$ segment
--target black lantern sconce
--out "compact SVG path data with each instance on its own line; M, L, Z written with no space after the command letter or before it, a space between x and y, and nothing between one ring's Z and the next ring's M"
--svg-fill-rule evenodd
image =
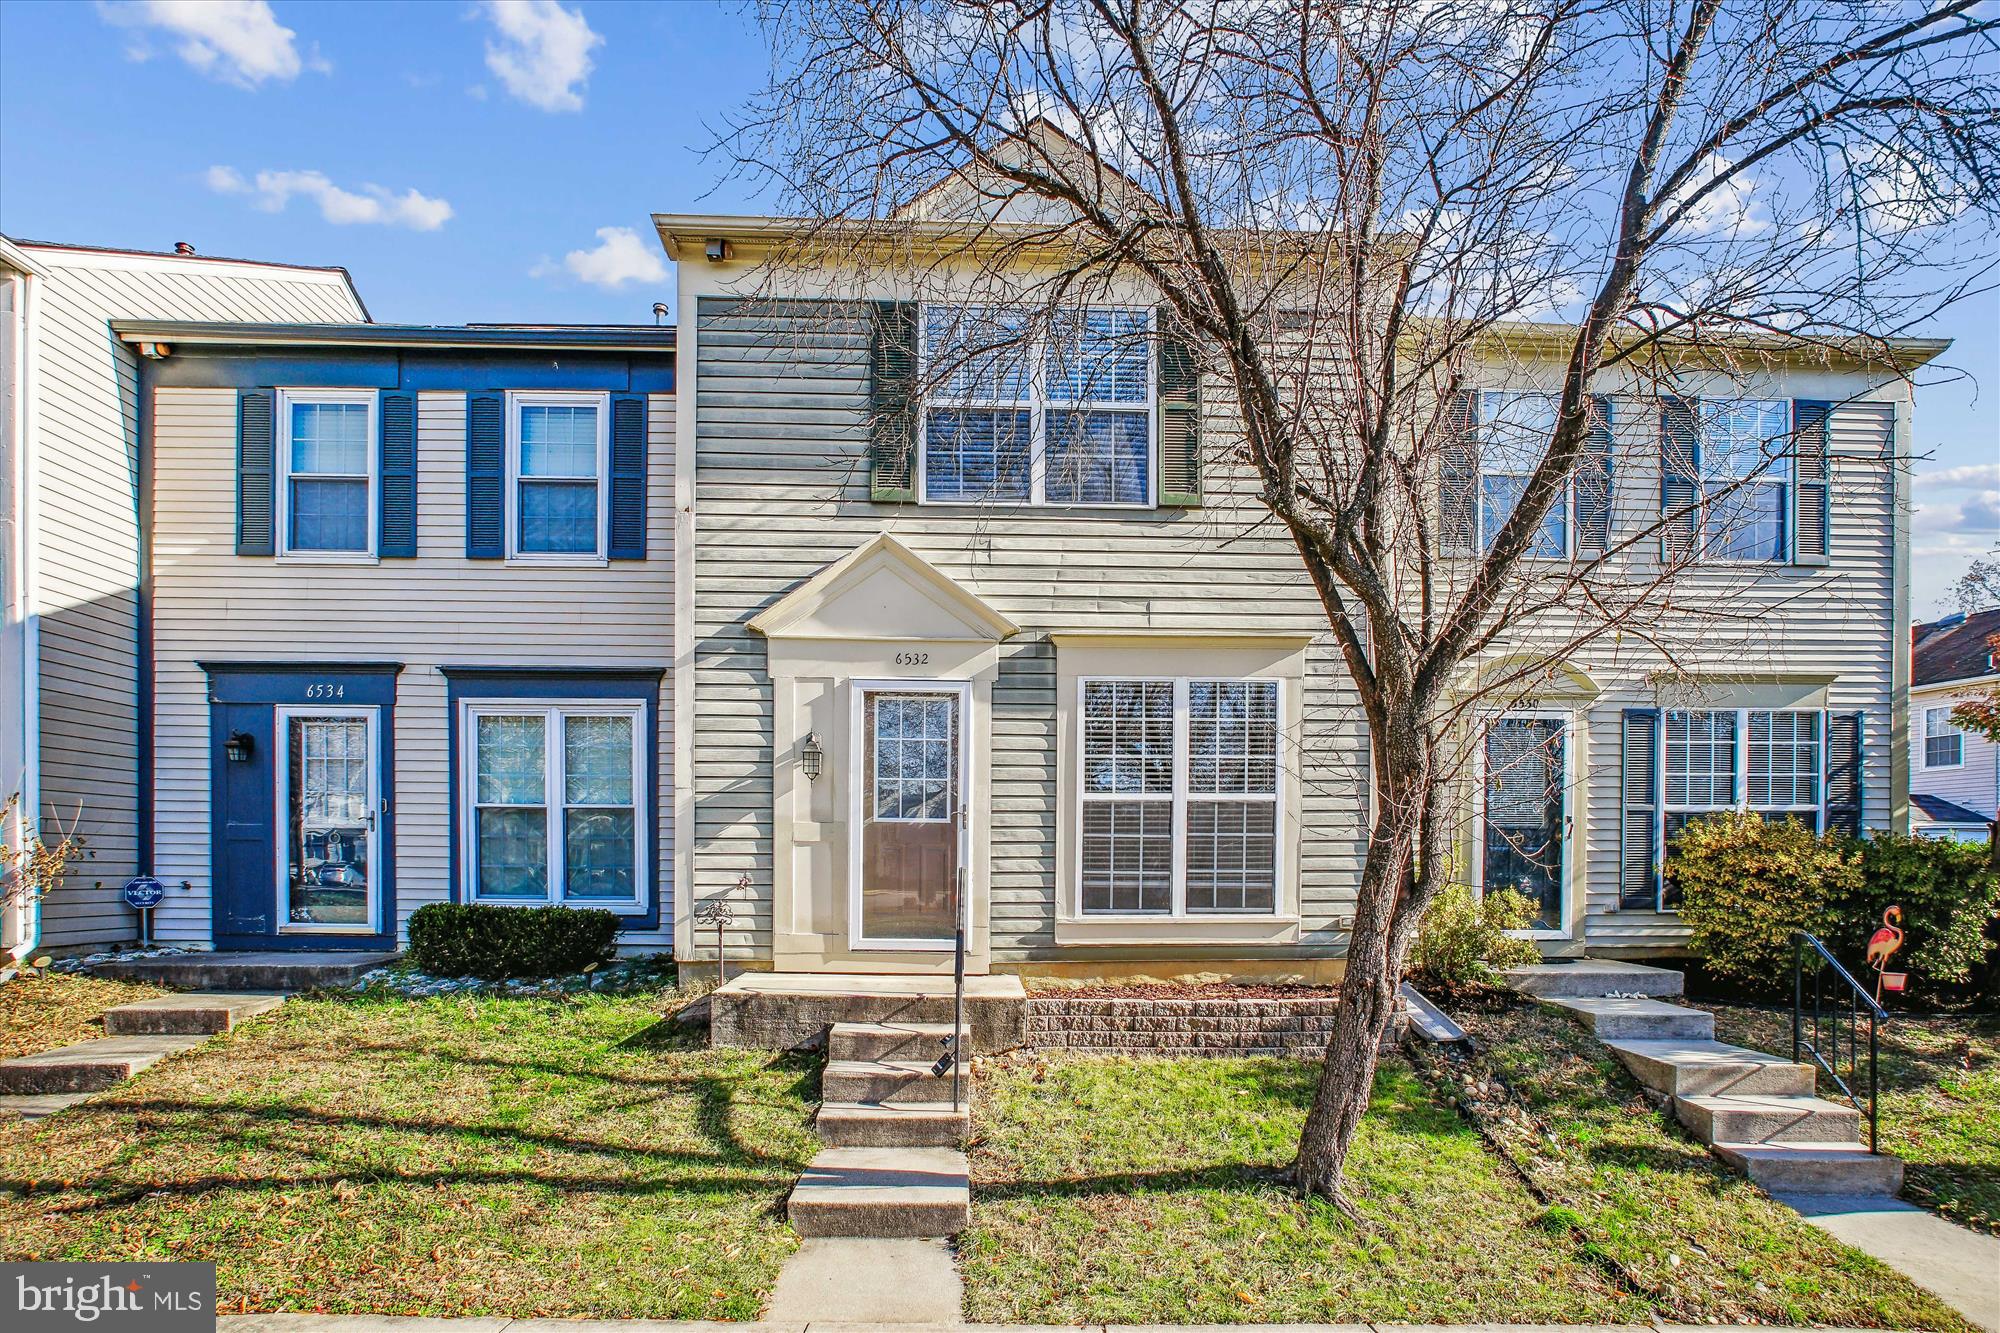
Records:
M821 776L824 753L817 732L809 732L803 739L800 746L800 761L803 772L808 781L815 781Z
M243 732L234 732L229 735L224 744L224 750L227 761L233 763L249 762L254 752L254 741L250 734Z

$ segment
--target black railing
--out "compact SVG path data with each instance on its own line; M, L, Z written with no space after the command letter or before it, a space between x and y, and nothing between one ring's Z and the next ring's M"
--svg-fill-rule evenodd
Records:
M1795 951L1793 1025L1793 1061L1807 1055L1867 1120L1869 1152L1878 1152L1879 1030L1889 1015L1859 982L1838 962L1819 939L1806 931L1794 932ZM1866 1026L1865 1099L1862 1094L1862 1025Z

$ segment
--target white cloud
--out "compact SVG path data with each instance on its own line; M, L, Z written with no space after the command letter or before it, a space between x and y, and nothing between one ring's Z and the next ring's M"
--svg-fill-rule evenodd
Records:
M592 50L605 39L590 27L580 11L566 9L554 0L487 0L483 10L498 32L498 39L486 43L486 65L514 97L549 112L580 111L583 106L582 87L593 69Z
M324 173L314 170L259 171L253 180L247 180L232 167L217 164L204 173L207 186L217 193L251 195L256 206L270 212L282 211L294 196L303 196L316 202L325 221L339 225L370 224L403 226L422 231L438 230L453 214L452 206L445 200L427 196L412 188L398 193L376 184L363 184L357 192L335 185Z
M1919 488L1954 489L2000 489L2000 464L1975 464L1955 466L1916 474L1914 484Z
M331 67L314 48L301 56L295 31L279 24L267 0L134 0L130 3L100 5L100 14L113 24L143 31L153 30L173 43L174 50L186 64L213 78L252 90L270 79L289 83L307 68L326 73ZM142 38L127 51L133 59L147 59L152 53Z
M631 228L615 227L599 228L595 233L601 243L594 248L574 250L565 255L564 268L578 280L609 290L617 290L632 282L664 282L668 276L662 253L657 243L648 241Z
M1681 198L1686 199L1723 176L1729 177L1700 197L1678 225L1699 235L1756 236L1768 231L1773 225L1768 212L1754 195L1759 181L1755 175L1747 172L1731 174L1735 164L1731 159L1720 154L1710 153L1682 192Z

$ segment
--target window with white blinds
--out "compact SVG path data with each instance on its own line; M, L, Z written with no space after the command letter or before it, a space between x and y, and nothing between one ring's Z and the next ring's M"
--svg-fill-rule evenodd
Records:
M1274 913L1277 909L1279 814L1279 688L1276 680L1158 679L1083 679L1080 734L1079 897L1082 914L1185 916Z
M1669 710L1665 715L1663 836L1669 847L1674 836L1695 818L1719 810L1747 810L1772 820L1793 817L1814 830L1820 826L1824 759L1822 714L1816 710L1744 710Z
M1957 767L1963 764L1963 732L1950 722L1951 706L1925 708L1924 713L1924 768Z

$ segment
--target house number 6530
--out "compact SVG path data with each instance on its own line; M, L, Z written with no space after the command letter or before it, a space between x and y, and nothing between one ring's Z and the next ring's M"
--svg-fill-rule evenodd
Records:
M304 693L307 700L335 700L344 698L344 685L336 683L311 683L306 686Z
M921 666L929 665L929 652L906 651L896 653L894 660L895 664L900 667Z

